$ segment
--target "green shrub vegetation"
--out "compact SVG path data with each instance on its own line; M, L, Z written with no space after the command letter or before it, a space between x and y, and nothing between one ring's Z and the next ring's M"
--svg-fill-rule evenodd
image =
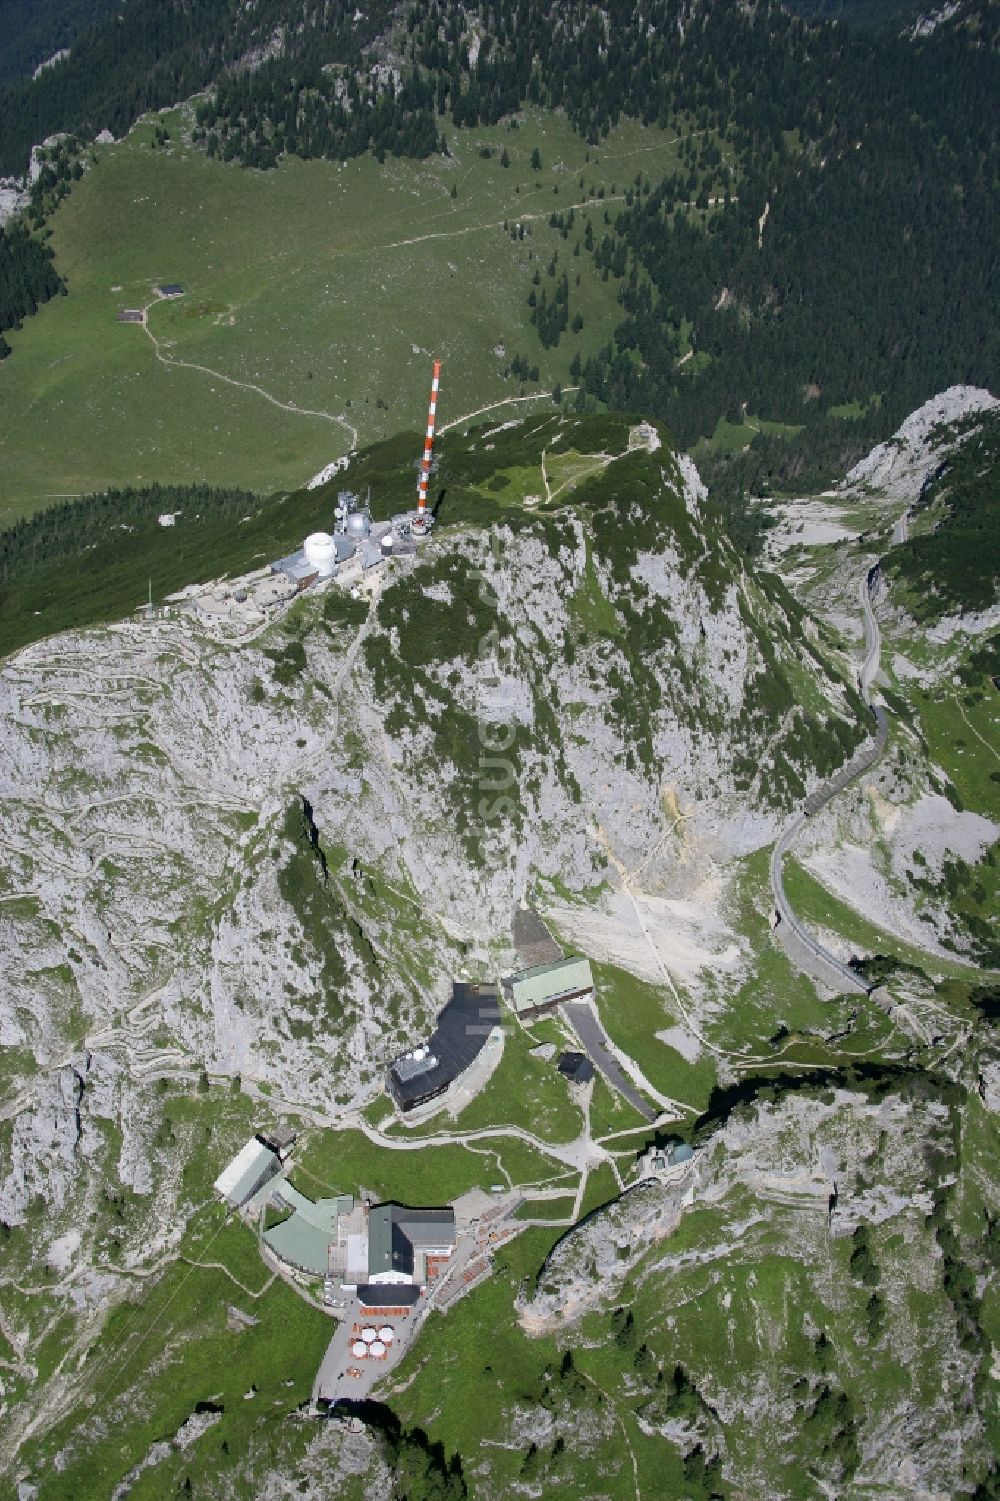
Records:
M986 968L1000 971L1000 939L997 935L996 915L1000 898L1000 843L993 843L979 862L972 864L957 856L946 856L942 863L942 880L938 883L918 875L910 875L910 883L914 888L944 902L950 915L971 941L975 958ZM941 941L955 952L961 952L959 945L949 936Z
M156 604L172 591L225 574L243 573L292 549L323 518L325 509L309 491L266 500L246 492L155 485L145 490L114 491L46 509L0 533L0 650L6 653L44 635L120 619L145 604L151 587ZM159 514L181 513L172 529L159 526Z
M368 606L363 600L359 600L339 589L329 589L325 594L322 611L324 621L333 628L340 627L354 631L361 627L368 615Z
M324 487L265 498L242 489L158 485L118 489L52 505L0 531L0 651L6 653L43 636L120 619L147 603L150 588L156 605L179 588L223 576L235 577L297 548L307 532L329 526L336 493L345 480L342 476ZM457 622L461 651L470 661L489 618L488 596L456 558L439 564L440 580L456 590L465 614L423 598L417 585L403 580L387 594L382 616L387 625L400 623L404 609L418 612L420 631L430 631L433 645L443 656ZM495 453L478 454L476 437L455 434L440 441L445 463L456 471L456 482L447 481L438 524L517 522L520 513L499 507L475 487L494 473ZM375 519L388 517L413 504L413 457L419 438L404 435L375 444L353 459L345 481L370 499ZM322 614L330 626L359 627L367 607L334 588L326 592ZM586 418L546 427L550 435L568 433L573 444L604 442L604 420ZM523 518L551 538L552 547L561 535L556 518ZM537 429L529 425L527 445L535 442L539 461L544 442ZM404 636L404 651L419 651L419 635L412 631ZM280 671L293 681L295 647ZM517 451L519 428L505 434L512 455ZM176 515L172 528L159 525L161 514Z
M370 983L378 984L387 1007L400 1002L399 988L385 968L361 920L345 897L339 876L330 866L312 816L312 810L303 797L289 803L278 837L276 852L278 889L298 917L306 942L319 961L319 981L313 1003L313 1021L324 1027L335 1023L344 1016L347 993L355 964L360 966Z

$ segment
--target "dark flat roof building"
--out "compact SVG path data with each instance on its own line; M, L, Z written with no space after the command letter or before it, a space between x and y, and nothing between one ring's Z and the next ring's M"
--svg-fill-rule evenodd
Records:
M496 988L488 985L454 982L452 998L439 1015L436 1029L427 1042L396 1059L387 1072L388 1088L400 1109L406 1111L441 1094L477 1058L492 1030L500 1025L500 1012Z
M420 1297L420 1289L417 1285L395 1284L369 1284L361 1284L357 1290L357 1295L362 1308L378 1309L383 1312L392 1308L409 1308L415 1306Z
M172 283L159 285L157 289L159 293L162 297L174 297L183 295L184 289L181 284Z
M561 1055L558 1065L558 1071L573 1083L578 1084L585 1084L593 1078L594 1071L593 1064L584 1054L577 1051L567 1051Z

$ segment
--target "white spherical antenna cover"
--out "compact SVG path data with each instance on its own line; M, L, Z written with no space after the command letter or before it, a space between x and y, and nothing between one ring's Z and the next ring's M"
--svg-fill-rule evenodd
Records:
M322 571L332 571L336 563L336 545L333 538L326 532L317 532L307 537L303 547L304 554L308 563Z

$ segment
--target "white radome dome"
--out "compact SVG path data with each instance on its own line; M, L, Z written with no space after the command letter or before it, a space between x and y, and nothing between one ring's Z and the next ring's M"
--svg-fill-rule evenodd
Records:
M331 574L335 571L337 555L335 541L329 533L318 532L306 537L303 549L307 562L318 569L321 574Z

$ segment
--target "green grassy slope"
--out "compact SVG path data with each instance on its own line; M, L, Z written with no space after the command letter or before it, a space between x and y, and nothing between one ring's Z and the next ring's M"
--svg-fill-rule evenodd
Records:
M620 194L639 170L654 177L677 164L672 133L631 124L615 130L599 152L589 149L562 118L535 114L520 125L451 133L451 155L422 162L360 158L342 165L292 158L267 175L224 165L182 145L184 110L163 116L172 134L171 150L152 150L153 122L144 122L117 146L96 148L97 164L52 219L52 244L71 291L9 336L14 355L0 367L0 527L57 497L127 483L206 481L269 491L302 483L353 443L352 425L360 443L422 424L431 351L444 359L441 423L522 389L503 372L516 352L539 366L542 391L567 380L574 352L586 357L608 339L619 317L616 282L602 282L589 254L572 252L586 225L582 209L567 240L547 224L550 214L586 202L599 241L613 186ZM581 315L584 329L546 352L528 318L531 278L557 251L570 280L570 316ZM160 281L180 281L188 292L183 301L153 305L148 330L115 323L118 309L147 305ZM530 232L516 242L503 226L521 218ZM533 148L540 149L542 171L529 169ZM499 165L503 145L511 166Z
M88 1426L74 1421L56 1428L50 1444L69 1439L62 1466L39 1473L39 1496L92 1501L108 1497L134 1467L127 1493L136 1497L164 1496L164 1483L180 1495L188 1475L199 1481L200 1494L219 1494L220 1474L230 1470L248 1444L271 1440L308 1396L315 1370L330 1337L331 1323L278 1280L267 1277L247 1233L222 1224L223 1210L214 1204L205 1211L197 1230L189 1228L183 1249L190 1262L176 1261L132 1304L120 1305L108 1320L87 1381L101 1403L101 1417ZM175 1432L198 1411L217 1415L210 1439L185 1452L177 1448L167 1461L177 1476L167 1483L161 1466L142 1474L151 1444Z

